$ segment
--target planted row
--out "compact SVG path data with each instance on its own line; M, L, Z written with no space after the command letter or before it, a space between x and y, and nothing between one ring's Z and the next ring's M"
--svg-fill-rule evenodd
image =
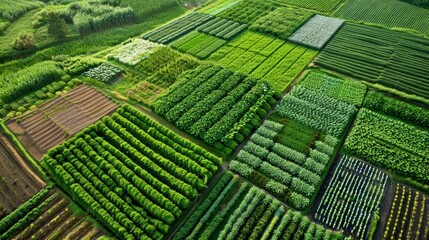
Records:
M44 159L45 166L62 188L72 196L74 200L80 203L117 236L123 238L148 238L161 239L169 230L174 221L190 206L190 202L195 198L208 180L217 170L219 159L174 134L131 107L126 105L120 109L111 118L105 117L103 121L91 126L65 143L50 151Z

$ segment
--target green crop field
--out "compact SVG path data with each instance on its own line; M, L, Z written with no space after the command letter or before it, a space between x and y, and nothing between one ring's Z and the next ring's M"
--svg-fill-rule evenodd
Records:
M81 240L329 240L429 240L429 0L79 0L0 0L0 240Z

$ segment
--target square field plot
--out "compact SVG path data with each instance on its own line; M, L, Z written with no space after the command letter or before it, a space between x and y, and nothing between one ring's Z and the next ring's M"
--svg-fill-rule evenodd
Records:
M40 159L48 150L69 138L87 126L93 123L104 116L113 112L117 106L106 97L94 89L86 85L81 85L65 95L60 96L49 102L43 105L33 112L24 115L9 122L8 126L20 139L23 144L35 158Z
M322 49L325 45L332 37L343 24L344 20L333 18L331 18L319 15L316 15L303 25L287 39L290 41L294 42L317 49Z

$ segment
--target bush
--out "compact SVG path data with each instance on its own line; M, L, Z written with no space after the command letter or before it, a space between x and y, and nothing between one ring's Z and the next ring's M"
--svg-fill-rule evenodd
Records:
M13 48L17 49L18 50L26 50L31 49L36 47L36 42L35 38L33 34L20 34L18 37L13 40L12 44Z

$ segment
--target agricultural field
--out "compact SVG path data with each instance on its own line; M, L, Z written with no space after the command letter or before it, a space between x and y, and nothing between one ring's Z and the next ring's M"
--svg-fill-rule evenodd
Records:
M321 199L314 216L316 220L325 224L331 228L348 232L353 236L359 239L367 239L369 229L372 221L375 221L379 215L380 202L381 203L389 182L389 176L385 173L359 160L345 156L342 156L332 175L331 179Z
M113 112L117 106L106 97L87 85L82 85L67 94L60 96L49 102L43 105L34 111L14 119L8 123L8 127L12 129L20 138L23 144L28 148L35 158L40 159L48 150L69 138L87 126L93 123L104 116Z
M174 240L185 239L213 239L214 236L218 239L300 239L304 237L310 239L345 239L340 233L326 229L322 226L310 221L307 217L296 211L286 208L277 200L266 194L259 189L251 186L229 172L226 172L219 180L203 203L197 208L173 238Z
M380 240L384 239L429 240L429 0L419 0L84 0L0 0L0 240L81 240L187 239L228 240Z
M26 162L24 159L12 145L3 134L0 134L0 153L1 185L0 208L0 219L6 216L38 192L46 184L32 169Z
M428 144L429 138L429 131L417 128L417 127L399 120L374 112L363 107L358 114L354 126L345 143L345 150L352 155L357 156L383 168L390 170L399 175L410 178L418 182L425 184L429 184L429 168L426 167L429 162L428 156L429 152Z
M304 8L318 11L328 13L333 11L342 1L343 0L329 0L323 1L303 0L275 0L275 2L276 2L287 5L292 5Z
M375 84L380 84L394 89L425 98L429 95L429 68L423 67L428 65L427 51L429 50L429 40L406 33L395 32L378 28L346 23L330 42L318 57L315 62L319 65L346 75Z
M428 213L429 201L429 197L422 193L406 186L400 184L396 184L394 198L390 208L389 215L387 219L387 223L383 231L383 239L401 239L405 238L410 239L428 239L429 235L428 229L427 231L429 211Z
M383 26L394 29L405 29L409 31L415 32L429 36L429 9L426 9L415 6L399 0L348 0L345 5L338 10L334 15L337 17L357 22L366 22Z
M366 96L367 88L365 85L356 81L344 80L321 73L312 71L307 74L304 79L300 81L300 85L311 90L321 92L326 95L336 99L347 103L352 104L358 107L362 105L365 98L365 105L369 104L370 100L366 101L365 96ZM375 103L374 104L381 108L382 107ZM373 93L376 94L376 92Z
M175 124L179 128L203 140L208 144L223 152L231 153L250 133L252 129L256 128L276 101L272 96L273 92L269 90L267 83L239 72L235 72L216 65L209 64L205 64L190 72L186 72L179 77L179 81L168 89L153 102L152 106L155 112L164 117L168 121ZM240 130L246 134L244 136L239 133Z
M52 182L44 188L41 189L32 197L27 201L23 203L14 211L0 220L0 239L74 239L78 238L87 239L100 239L107 236L105 232L91 223L93 220L80 210L78 206L71 202L64 196L53 188Z
M51 150L43 160L45 166L62 188L71 195L73 199L83 206L114 234L122 238L139 238L143 236L148 238L161 239L168 233L172 225L191 204L194 199L217 170L221 160L197 146L183 139L166 128L153 121L137 110L128 105L121 107L112 117L107 117L87 128L65 143Z
M215 61L226 67L249 74L252 76L266 80L272 89L278 93L282 93L288 86L311 61L317 53L315 50L309 49L292 43L286 42L277 38L259 33L250 31L246 31L212 54L207 60Z

